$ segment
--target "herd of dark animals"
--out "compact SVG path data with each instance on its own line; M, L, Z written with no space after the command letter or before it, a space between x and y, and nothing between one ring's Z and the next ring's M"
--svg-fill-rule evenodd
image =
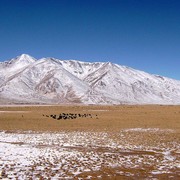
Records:
M57 120L66 120L70 119L85 118L93 118L92 114L84 114L70 113L61 113L58 115L53 114L49 115L44 115L43 113L43 116L48 117L50 117ZM99 116L95 115L95 118L98 119L98 117Z

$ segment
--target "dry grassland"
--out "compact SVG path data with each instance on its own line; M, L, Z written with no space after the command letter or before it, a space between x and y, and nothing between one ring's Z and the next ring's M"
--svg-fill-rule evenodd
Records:
M165 106L155 105L133 106L129 105L115 106L71 106L22 106L0 107L0 145L3 150L0 149L0 169L4 173L3 177L14 178L21 176L21 179L42 179L46 178L63 179L152 179L180 179L180 106ZM57 120L50 117L46 117L46 115L57 114L64 113L91 114L93 118L81 118L65 120ZM22 155L25 150L29 158L26 166L20 163L27 161L26 155Z
M118 131L125 128L164 128L180 130L180 106L30 106L24 107L0 107L0 130L23 130L46 131L58 131L65 130L72 131L76 130L95 131L103 130L110 131ZM93 119L87 118L80 118L72 120L62 120L58 121L51 118L42 116L43 114L47 115L54 114L59 114L63 112L72 113L90 113L93 115ZM96 119L95 115L98 115L98 119ZM4 111L12 111L10 112L2 112Z

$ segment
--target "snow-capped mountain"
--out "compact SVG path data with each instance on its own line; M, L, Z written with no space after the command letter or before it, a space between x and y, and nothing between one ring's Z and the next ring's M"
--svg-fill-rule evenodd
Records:
M153 75L124 66L122 66L108 62L103 63L103 62L90 63L73 60L60 60L53 58L43 58L38 60L28 55L24 54L20 56L8 61L0 63L0 103L49 103L53 104L62 103L72 103L95 104L171 104L180 104L180 81L175 80L157 75Z

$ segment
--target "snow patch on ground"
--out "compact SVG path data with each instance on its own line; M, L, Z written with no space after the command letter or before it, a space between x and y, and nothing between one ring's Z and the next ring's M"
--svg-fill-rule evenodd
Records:
M29 113L31 111L0 111L0 113Z
M129 129L125 129L122 131L127 132L173 132L175 131L171 129L167 129L153 128L131 128Z
M140 146L129 141L127 133L131 132L133 129L126 129L116 134L105 132L60 132L56 133L44 132L34 132L30 131L22 132L6 132L4 131L0 132L0 169L3 175L3 178L34 179L42 178L61 179L72 179L76 177L90 179L96 176L92 172L102 172L97 176L102 177L106 176L108 177L113 175L103 170L108 168L113 170L113 174L128 176L132 177L137 170L140 169L146 172L146 176L155 175L166 173L177 174L180 162L178 151L180 145L172 141L170 146L168 143L154 147L152 145L147 146L143 144ZM142 129L140 130L144 133L150 132L155 134L158 130L150 129L146 130ZM132 171L127 171L128 168Z

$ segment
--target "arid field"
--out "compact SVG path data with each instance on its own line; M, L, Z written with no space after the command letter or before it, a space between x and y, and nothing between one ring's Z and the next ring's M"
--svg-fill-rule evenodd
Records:
M19 179L115 179L180 179L180 106L145 105L143 106L128 105L114 106L79 106L75 105L59 106L10 106L0 106L0 178ZM55 114L57 118L60 113L85 114L89 116L78 116L74 119L63 119L57 120L50 116Z

